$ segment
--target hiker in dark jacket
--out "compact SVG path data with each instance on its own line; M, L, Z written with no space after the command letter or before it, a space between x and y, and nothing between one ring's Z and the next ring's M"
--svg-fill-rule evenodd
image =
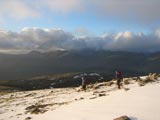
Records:
M119 71L116 71L116 77L118 89L122 88L121 87L122 75L123 74Z
M83 90L86 90L86 81L85 77L82 77L82 86Z

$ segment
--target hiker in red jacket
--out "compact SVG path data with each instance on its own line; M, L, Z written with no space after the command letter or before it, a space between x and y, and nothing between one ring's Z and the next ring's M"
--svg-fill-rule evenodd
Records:
M120 71L116 71L116 76L118 89L122 88L121 87L122 74Z
M86 86L87 82L86 84L86 78L82 77L82 86L83 90L86 90Z

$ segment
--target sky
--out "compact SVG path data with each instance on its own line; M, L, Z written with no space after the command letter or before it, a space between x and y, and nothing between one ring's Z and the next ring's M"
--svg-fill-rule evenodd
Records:
M150 52L159 51L160 39L160 0L0 0L0 52L20 52L36 50L48 51L52 50L63 49L71 50L78 49L90 48L98 50L105 50L143 52Z

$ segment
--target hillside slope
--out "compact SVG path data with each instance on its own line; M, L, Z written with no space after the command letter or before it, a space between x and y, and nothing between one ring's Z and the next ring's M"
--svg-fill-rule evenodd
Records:
M124 73L127 75L143 75L150 72L159 72L160 70L160 53L148 54L139 53L121 52L101 51L97 51L87 50L85 51L55 51L46 53L42 53L34 51L30 53L26 54L13 55L7 54L0 54L0 80L7 80L24 79L42 75L65 73L74 72L104 72L108 74L113 74L116 69L120 69Z
M1 120L30 120L28 119L37 120L96 120L98 119L103 120L113 120L113 119L123 115L127 115L132 120L160 120L160 113L159 115L160 108L160 102L159 104L160 98L159 94L160 86L160 75L155 76L153 73L153 75L137 78L133 77L128 78L124 78L124 84L123 88L119 90L116 85L116 81L105 82L87 85L87 92L82 91L80 87L74 88L50 89L33 91L17 92L11 93L4 95L0 95L0 116Z

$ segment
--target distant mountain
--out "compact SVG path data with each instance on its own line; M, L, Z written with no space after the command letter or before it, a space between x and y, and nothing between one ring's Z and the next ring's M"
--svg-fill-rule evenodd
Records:
M33 51L27 54L20 54L16 55L10 54L0 54L0 80L6 80L25 79L37 76L57 73L82 72L104 72L110 74L110 73L114 73L115 70L121 70L124 74L129 75L133 75L142 74L140 75L150 72L159 72L160 70L160 52L149 54L139 53L123 52L101 51L88 50L85 50L81 51L56 51L43 53L35 51Z

